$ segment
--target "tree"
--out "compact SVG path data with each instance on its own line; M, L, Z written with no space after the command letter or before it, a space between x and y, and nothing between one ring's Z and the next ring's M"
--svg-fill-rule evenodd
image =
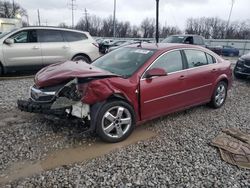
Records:
M27 11L23 8L17 3L11 3L8 1L0 1L0 17L5 18L16 18L17 15L23 16L27 16Z
M155 27L155 19L150 18L146 18L142 21L141 25L141 29L143 34L143 38L152 38L154 37Z

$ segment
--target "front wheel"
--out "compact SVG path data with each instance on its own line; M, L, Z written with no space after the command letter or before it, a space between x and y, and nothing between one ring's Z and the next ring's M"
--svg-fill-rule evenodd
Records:
M210 102L209 105L214 108L220 108L225 102L227 95L227 83L223 81L220 81L216 86Z
M135 126L135 114L133 108L127 103L123 101L111 101L104 104L104 105L99 112L97 118L96 131L100 138L104 141L112 143L119 142L127 138L132 132Z

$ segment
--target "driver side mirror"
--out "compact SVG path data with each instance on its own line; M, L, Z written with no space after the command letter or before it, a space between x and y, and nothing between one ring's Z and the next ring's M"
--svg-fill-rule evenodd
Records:
M145 73L145 77L147 78L151 78L155 76L167 76L167 74L165 70L161 68L152 68L154 69L150 69Z
M4 42L4 43L9 45L14 44L14 39L10 38L7 38Z

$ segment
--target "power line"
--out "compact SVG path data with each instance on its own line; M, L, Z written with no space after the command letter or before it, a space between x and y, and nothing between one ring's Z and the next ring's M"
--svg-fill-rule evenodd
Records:
M76 3L75 5L76 0L70 0L71 2L69 4L70 8L72 12L72 29L74 26L74 10L76 10Z
M232 0L231 8L230 11L227 23L226 27L225 36L224 38L226 38L228 31L228 29L230 21L233 8L235 1L236 0Z
M40 12L38 8L37 10L38 20L38 24L40 27L41 23L40 16Z
M89 27L88 16L89 12L88 14L86 7L84 13L85 17L86 27L86 31L89 31Z
M113 20L113 37L117 36L116 35L116 0L114 0L114 7Z

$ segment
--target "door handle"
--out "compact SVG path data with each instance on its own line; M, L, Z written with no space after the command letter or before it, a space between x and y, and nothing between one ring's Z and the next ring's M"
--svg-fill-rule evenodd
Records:
M66 45L65 45L61 48L66 49L70 47Z
M179 78L179 80L184 80L186 77L183 75L182 74Z
M38 46L34 46L32 49L36 50L40 48Z

